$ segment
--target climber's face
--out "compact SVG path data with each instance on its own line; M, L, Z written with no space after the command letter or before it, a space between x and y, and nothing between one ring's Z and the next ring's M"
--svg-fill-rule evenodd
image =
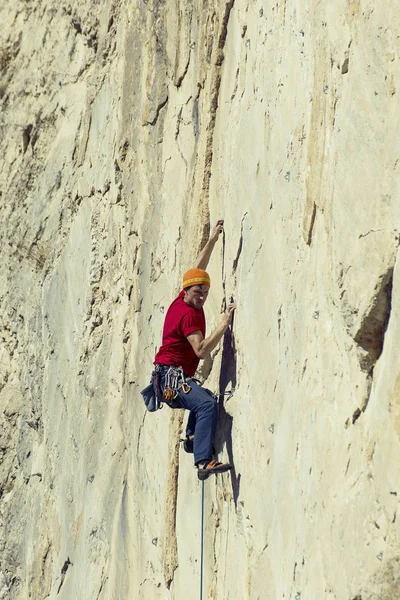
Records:
M185 290L184 301L192 306L197 309L201 309L206 301L209 291L209 286L204 284L202 285L195 285Z

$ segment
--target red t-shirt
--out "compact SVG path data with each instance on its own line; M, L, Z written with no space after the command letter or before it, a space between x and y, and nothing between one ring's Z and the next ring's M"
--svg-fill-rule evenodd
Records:
M184 301L184 291L182 291L169 307L165 319L162 340L162 345L155 357L154 364L159 363L174 366L181 366L185 374L191 377L194 375L199 363L199 359L196 355L192 347L186 337L195 331L200 330L205 338L206 328L205 318L203 309L196 309L192 306Z

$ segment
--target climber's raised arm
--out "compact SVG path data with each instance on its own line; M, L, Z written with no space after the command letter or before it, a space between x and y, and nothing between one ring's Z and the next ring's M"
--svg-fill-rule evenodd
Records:
M209 239L200 253L194 267L205 270L207 268L212 252L220 234L223 230L224 220L218 220L217 223L212 230Z
M200 330L197 330L187 336L187 340L188 340L198 358L203 359L210 355L222 338L232 321L233 313L236 308L236 304L230 304L225 312L221 321L214 331L206 338L205 338Z

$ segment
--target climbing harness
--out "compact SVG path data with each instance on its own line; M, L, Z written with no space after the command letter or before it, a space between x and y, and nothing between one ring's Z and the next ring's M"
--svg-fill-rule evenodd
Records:
M179 389L181 389L186 394L190 393L191 388L184 374L182 367L176 367L170 366L166 372L164 389L161 398L160 395L160 375L163 365L157 363L152 373L150 384L140 392L146 407L149 412L154 412L163 407L163 401L167 402L171 404L177 398Z

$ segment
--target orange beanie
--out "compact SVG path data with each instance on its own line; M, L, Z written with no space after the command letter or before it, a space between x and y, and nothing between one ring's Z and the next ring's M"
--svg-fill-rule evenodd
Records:
M202 285L204 284L210 286L210 278L207 272L205 270L194 268L186 272L183 277L183 289L193 285Z

